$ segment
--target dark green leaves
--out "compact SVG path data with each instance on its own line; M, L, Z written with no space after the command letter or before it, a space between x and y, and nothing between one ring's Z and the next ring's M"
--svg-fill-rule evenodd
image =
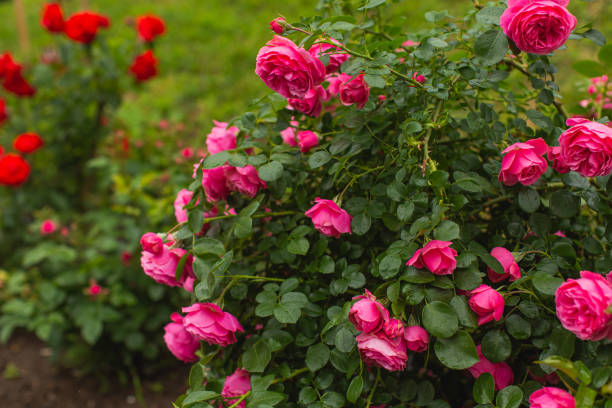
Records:
M500 29L492 29L483 33L476 39L474 47L474 52L477 57L479 57L484 65L492 65L501 61L504 57L508 49L508 43L506 35Z
M447 338L452 336L458 329L458 318L453 308L445 303L439 301L435 301L426 305L423 310L423 323L427 331L433 335L440 338Z
M316 371L322 368L326 365L329 360L330 354L330 349L324 344L320 343L309 347L306 354L306 365L310 371Z
M349 402L355 403L360 396L363 390L363 378L360 376L358 376L353 378L347 390L346 397Z
M517 386L511 385L501 390L498 394L496 400L496 407L503 408L518 408L522 401L523 397L523 393L521 389Z
M458 370L467 369L479 361L475 345L470 335L464 331L459 331L452 337L444 339L437 339L434 347L435 353L441 363L450 368Z
M486 24L492 24L499 25L501 15L502 15L505 9L505 7L493 6L491 7L487 7L483 8L476 13L476 18L479 23Z
M601 64L595 61L589 60L582 60L574 63L572 66L574 70L583 75L590 78L599 76L604 75L607 71L605 67Z
M494 390L495 383L491 373L483 373L478 377L474 383L473 388L473 396L475 401L480 404L488 404L493 402L495 388Z
M580 208L580 199L567 190L561 190L553 193L550 198L550 203L551 211L556 215L562 218L569 218L575 216L578 212Z
M437 240L447 241L451 241L459 238L460 234L460 227L455 222L447 220L443 220L434 231L434 238Z
M491 362L496 363L503 361L509 357L512 350L512 345L508 336L505 332L498 330L491 330L485 334L481 342L482 350L483 355Z
M519 192L518 197L518 203L520 208L527 213L531 213L535 212L538 208L540 204L540 197L537 191L529 189Z
M379 273L383 279L388 279L393 277L397 274L402 263L402 259L398 255L392 254L384 257L381 261L379 265Z
M309 165L311 169L315 169L324 165L331 160L331 156L325 151L317 151L309 157L308 162Z
M259 339L252 347L248 348L246 352L242 355L242 364L245 369L250 372L254 373L263 372L270 361L271 357L271 351L269 346L265 340Z
M280 162L276 161L272 161L260 167L258 170L259 177L263 180L267 182L271 182L276 180L282 175L283 171L283 166Z
M307 298L303 293L297 292L290 292L283 295L280 300L279 304L276 305L273 311L274 316L280 323L293 324L297 322L300 317L302 309L308 302Z

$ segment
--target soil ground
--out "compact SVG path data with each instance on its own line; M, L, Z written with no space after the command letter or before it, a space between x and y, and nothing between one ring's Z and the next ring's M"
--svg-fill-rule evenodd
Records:
M128 386L111 386L112 391L103 394L100 390L100 385L96 380L89 378L77 378L68 370L55 366L44 356L48 354L44 344L32 335L25 333L16 333L6 345L0 345L0 408L9 408L140 408L132 388ZM164 375L153 378L142 378L142 385L146 408L169 408L173 400L185 390L185 382L188 375L189 365L184 365L168 371Z

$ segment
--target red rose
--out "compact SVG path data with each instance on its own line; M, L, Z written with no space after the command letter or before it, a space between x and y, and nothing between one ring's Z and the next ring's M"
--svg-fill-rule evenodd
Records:
M135 58L133 63L130 67L130 71L135 77L138 82L141 82L146 80L157 75L157 60L151 50L148 50L143 53L139 55Z
M44 5L41 20L41 25L47 30L52 33L59 33L64 31L65 22L64 22L62 10L58 3L49 3Z
M4 99L1 99L0 97L0 125L5 122L8 117L8 115L6 111L6 105Z
M42 140L37 134L33 133L23 133L16 137L13 143L14 148L18 151L25 154L33 152L40 148L44 144Z
M65 34L71 39L77 42L88 44L94 40L100 27L107 28L110 23L109 19L105 16L95 13L86 11L73 14L65 23Z
M0 158L0 184L11 186L18 186L26 181L30 172L30 166L22 157L16 154L10 153L1 157Z
M137 30L140 38L145 42L149 42L153 41L156 37L165 33L165 26L164 21L160 18L156 16L152 15L144 15L136 19Z
M6 90L19 96L30 96L34 95L36 91L22 76L22 66L14 61L10 53L6 53L0 57L0 77L4 77L3 85Z

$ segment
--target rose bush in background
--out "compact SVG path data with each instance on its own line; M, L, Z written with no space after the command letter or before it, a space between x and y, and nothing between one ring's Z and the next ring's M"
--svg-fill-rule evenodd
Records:
M210 152L196 161L193 179L165 210L176 214L177 224L171 230L144 234L163 247L185 251L166 285L173 285L193 273L193 291L179 318L174 313L166 332L167 348L181 360L200 359L192 366L187 392L176 399L174 407L388 407L411 406L448 407L608 407L611 390L610 308L612 285L604 276L612 269L612 235L609 126L604 116L579 120L570 116L556 85L551 55L588 38L603 46L603 36L568 11L582 4L561 0L515 0L476 5L466 16L454 17L443 11L425 14L432 27L420 33L386 21L384 1L353 2L325 0L319 2L319 16L291 23L281 17L271 21L271 40L258 51L253 71L272 91L228 123L216 122L206 142ZM200 349L192 356L192 341L200 340Z

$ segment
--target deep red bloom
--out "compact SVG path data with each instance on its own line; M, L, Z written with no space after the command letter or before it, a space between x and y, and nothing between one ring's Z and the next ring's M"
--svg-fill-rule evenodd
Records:
M137 29L139 36L143 41L148 42L153 41L156 37L165 33L165 26L164 21L160 18L154 15L146 15L137 17L136 21Z
M26 181L30 172L30 165L20 156L14 153L10 153L0 157L0 184L11 186L18 186Z
M25 154L34 152L38 149L44 145L43 140L35 133L23 133L16 137L13 143L13 147L18 151Z
M1 99L0 97L0 125L5 122L8 117L8 115L6 111L6 105L4 99Z
M100 27L107 28L110 23L109 19L103 15L86 11L73 14L65 23L65 34L71 39L77 42L88 44L94 40Z
M139 55L135 58L133 63L130 67L130 71L135 77L138 82L141 82L146 80L157 75L157 60L151 50L148 50L143 53Z
M62 10L58 3L48 3L44 5L41 20L41 25L48 31L52 33L59 33L64 31L65 22L64 22Z
M34 95L36 91L22 76L22 66L14 61L9 53L4 53L0 58L0 77L4 77L3 85L6 90L15 94L18 96L30 96Z

